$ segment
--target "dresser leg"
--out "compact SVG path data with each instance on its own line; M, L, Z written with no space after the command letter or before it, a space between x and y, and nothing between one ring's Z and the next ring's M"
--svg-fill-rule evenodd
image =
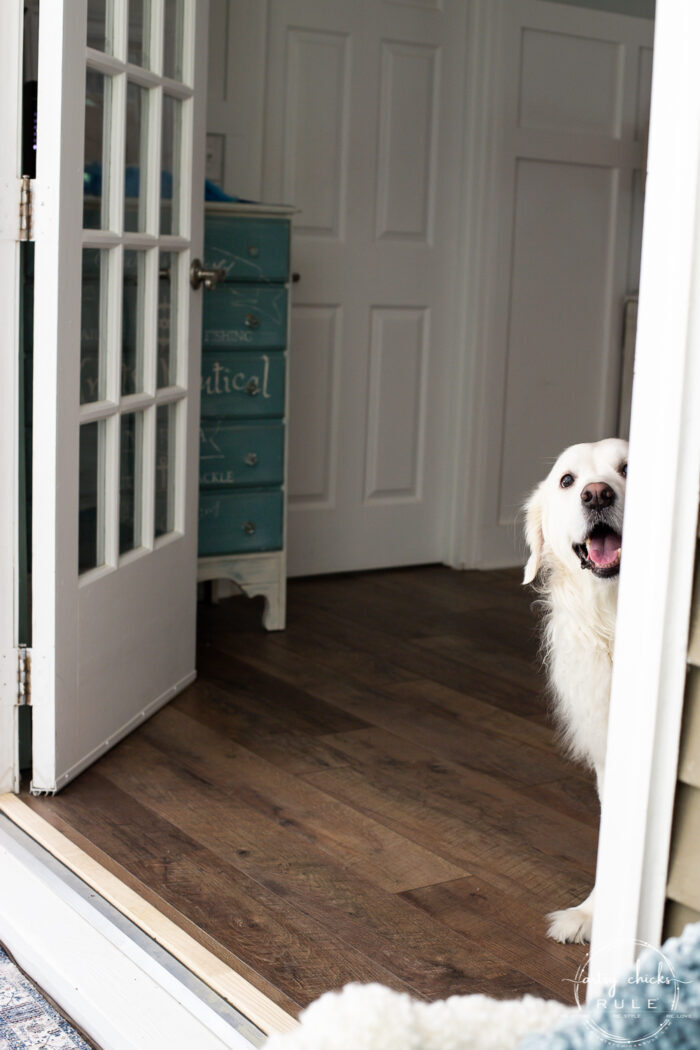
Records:
M264 628L269 631L284 630L286 623L286 581L279 584L274 583L249 585L241 583L237 586L250 598L261 596L265 598L265 603L262 620Z
M269 631L284 630L286 622L286 596L284 584L276 587L271 587L268 593L265 594L265 607L263 615L263 626Z
M214 604L219 600L241 592L250 598L261 596L265 599L262 621L265 629L269 631L283 630L286 625L286 567L283 553L272 552L240 556L224 556L199 559L198 578L200 586L206 581L211 581L211 599Z

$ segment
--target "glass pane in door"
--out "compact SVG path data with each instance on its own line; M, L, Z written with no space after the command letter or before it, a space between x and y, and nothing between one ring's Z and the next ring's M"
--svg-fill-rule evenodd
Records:
M88 0L87 17L87 46L111 54L112 52L112 25L113 3L109 0Z
M105 365L106 327L103 323L107 307L107 272L109 251L89 248L83 250L81 310L80 404L105 399L105 388L106 372Z
M144 369L145 286L146 251L124 250L123 282L122 343L121 392L123 396L143 391Z
M160 234L177 234L181 232L179 219L180 205L180 166L182 105L181 101L164 93L162 115L162 174L161 178L162 192Z
M150 0L129 0L128 27L128 62L144 67L149 67L150 37Z
M156 452L155 475L155 510L154 533L157 538L173 530L175 513L174 484L175 479L174 462L176 443L175 432L178 404L159 405L156 411Z
M158 341L157 386L162 388L176 383L176 333L177 311L177 254L169 252L160 252L158 310Z
M105 425L104 421L80 425L79 458L79 518L78 541L78 570L82 573L104 564L104 498Z
M183 21L183 0L165 0L164 23L163 76L182 81L183 74L182 63Z
M125 200L124 229L128 232L144 232L146 228L146 197L147 175L146 163L148 142L148 91L133 82L129 82L127 86L126 117L125 170Z
M142 494L141 476L143 432L143 412L122 415L120 419L120 491L119 514L119 551L120 555L141 546Z
M111 101L111 77L88 68L86 78L83 192L83 227L87 229L94 228L108 228L109 120Z

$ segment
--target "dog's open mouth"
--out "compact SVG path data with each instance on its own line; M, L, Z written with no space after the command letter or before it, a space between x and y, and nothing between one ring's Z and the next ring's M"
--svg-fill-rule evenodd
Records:
M612 577L619 573L621 557L622 537L609 526L605 524L600 523L595 525L583 543L574 544L573 548L580 560L582 568L591 570L597 577Z

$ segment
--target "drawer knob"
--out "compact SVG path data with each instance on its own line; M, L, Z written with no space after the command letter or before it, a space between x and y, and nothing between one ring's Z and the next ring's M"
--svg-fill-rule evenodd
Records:
M257 258L259 254L259 250L257 246L253 245L248 245L248 252L249 256L253 258Z
M255 466L258 462L258 457L257 453L253 452L248 452L245 457L245 464L251 467Z
M259 318L255 315L250 313L245 316L245 325L250 328L255 329L259 328L260 322Z
M249 521L245 521L242 526L243 530L247 535L251 535L255 534L256 529L254 523Z
M255 396L260 393L261 388L258 380L256 377L252 377L249 381L244 388L245 392L250 396Z

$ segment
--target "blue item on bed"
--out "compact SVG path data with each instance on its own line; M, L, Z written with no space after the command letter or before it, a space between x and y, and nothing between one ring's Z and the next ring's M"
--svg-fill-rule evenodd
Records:
M101 165L97 162L93 162L86 165L84 171L84 192L86 196L100 197L102 193L102 172ZM247 203L251 202L239 197L227 194L219 187L209 180L205 179L205 201L216 202ZM127 198L138 198L140 174L138 166L127 166L125 170L125 194ZM172 173L165 171L161 171L161 199L172 199Z
M698 1050L700 1046L700 923L687 925L680 937L667 940L660 950L649 946L643 951L634 967L611 989L606 989L576 1017L547 1032L528 1036L518 1044L517 1050L598 1050L605 1045L632 1046L648 1045L657 1050Z

